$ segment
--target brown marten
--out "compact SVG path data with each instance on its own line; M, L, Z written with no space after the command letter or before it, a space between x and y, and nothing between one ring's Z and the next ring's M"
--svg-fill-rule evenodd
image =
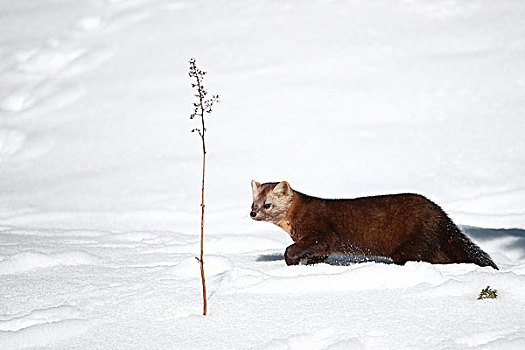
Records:
M403 264L409 261L423 261L440 264L453 263L472 263L482 266L489 266L498 269L492 259L463 233L459 229L438 205L418 194L404 194L386 195L349 199L322 199L306 195L292 189L287 182L261 184L252 180L253 202L250 215L254 220L271 222L286 231L295 242L285 250L285 260L288 265L294 265L304 261L308 263L324 262L331 253L338 253L366 257L387 257L397 264Z

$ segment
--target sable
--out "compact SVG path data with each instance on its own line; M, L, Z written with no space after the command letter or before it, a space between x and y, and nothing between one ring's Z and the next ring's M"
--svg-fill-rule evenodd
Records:
M476 245L459 229L439 206L423 196L416 194L402 194L386 195L348 199L325 199L313 197L293 190L287 182L261 184L252 180L253 203L250 215L254 220L271 222L286 231L295 242L285 250L285 260L288 265L294 265L304 261L311 263L323 262L331 253L337 253L368 257L387 257L397 264L403 264L409 261L424 261L437 264L458 263L470 263L498 268L489 255Z

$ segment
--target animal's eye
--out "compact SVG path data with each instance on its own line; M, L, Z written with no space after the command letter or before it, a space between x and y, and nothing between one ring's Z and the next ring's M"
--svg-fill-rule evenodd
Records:
M264 207L265 209L269 209L271 205L272 204L265 204Z

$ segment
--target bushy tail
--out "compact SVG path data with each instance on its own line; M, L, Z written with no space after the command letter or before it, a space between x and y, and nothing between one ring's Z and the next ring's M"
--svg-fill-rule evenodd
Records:
M490 266L497 270L500 270L488 254L473 242L450 220L447 224L446 231L448 234L449 245L448 250L458 262L465 263L474 263L480 266Z

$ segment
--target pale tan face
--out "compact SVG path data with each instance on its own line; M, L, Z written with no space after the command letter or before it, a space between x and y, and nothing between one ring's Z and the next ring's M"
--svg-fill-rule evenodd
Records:
M265 221L277 224L283 221L286 217L292 201L293 194L292 190L287 182L261 184L252 180L252 190L253 202L250 216L257 221Z

